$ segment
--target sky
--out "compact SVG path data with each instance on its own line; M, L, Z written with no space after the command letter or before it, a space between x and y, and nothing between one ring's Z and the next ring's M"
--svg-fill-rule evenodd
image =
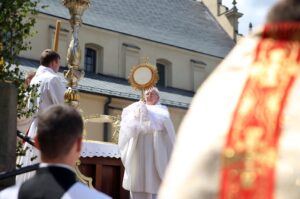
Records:
M238 11L244 14L240 19L239 17L239 33L241 33L244 35L248 34L249 30L249 25L250 21L253 25L253 27L255 27L260 26L264 24L266 15L267 15L269 9L274 5L277 0L236 0L237 4ZM232 8L232 4L233 0L222 0L222 4L228 7L229 9Z

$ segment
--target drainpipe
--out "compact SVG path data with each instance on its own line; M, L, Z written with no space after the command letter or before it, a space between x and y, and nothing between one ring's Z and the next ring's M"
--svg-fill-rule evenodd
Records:
M107 97L107 100L104 106L104 113L105 115L109 115L109 106L112 100L111 101L111 97ZM109 141L108 132L108 123L104 123L103 130L104 134L103 132L104 137L104 141Z

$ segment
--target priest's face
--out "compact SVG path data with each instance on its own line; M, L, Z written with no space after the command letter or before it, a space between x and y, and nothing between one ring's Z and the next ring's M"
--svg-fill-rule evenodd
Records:
M158 102L159 98L158 94L155 92L157 91L151 90L147 91L146 90L145 96L146 104L150 105L154 105Z

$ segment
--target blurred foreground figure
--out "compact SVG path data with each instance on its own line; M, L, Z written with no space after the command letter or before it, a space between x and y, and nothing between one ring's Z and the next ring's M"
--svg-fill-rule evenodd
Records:
M81 199L111 199L108 196L95 190L90 188L76 180L76 175L74 169L75 164L79 157L82 143L83 123L81 116L74 108L66 105L54 105L39 113L37 120L37 135L35 138L35 144L40 149L41 159L40 167L32 178L23 183L9 188L0 193L0 199Z
M300 193L300 121L300 4L300 0L285 0L277 3L272 9L268 16L268 23L260 30L241 40L229 55L198 91L186 116L180 128L177 140L167 173L159 194L159 199L245 199L300 199Z

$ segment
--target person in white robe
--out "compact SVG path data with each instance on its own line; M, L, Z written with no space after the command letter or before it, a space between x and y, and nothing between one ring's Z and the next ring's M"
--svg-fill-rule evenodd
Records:
M46 49L41 53L40 64L41 64L37 70L35 76L31 79L30 85L34 85L39 84L38 91L38 97L34 99L29 99L34 101L27 104L29 109L33 104L37 105L38 109L36 114L44 110L50 106L56 104L64 104L64 93L66 89L66 86L58 75L57 72L59 71L60 63L60 58L59 54L54 51L50 49ZM39 156L39 151L34 147L27 143L24 144L24 149L28 148L25 156L21 156L16 164L23 166L21 167L31 165L40 161ZM35 137L37 129L37 124L36 115L33 115L33 119L28 132L28 136L31 138ZM20 183L33 176L34 172L29 172L24 174L23 174L16 177L16 182Z
M159 187L164 176L165 170L169 160L175 139L175 132L167 107L160 104L159 101L159 93L156 87L145 91L145 96L146 104L142 101L136 102L123 109L118 143L121 155L121 159L125 169L123 181L123 185L124 189L129 190L132 199L151 199L156 197Z
M18 130L23 133L27 133L32 122L32 117L25 118L24 116L20 118L17 118L17 130ZM32 79L35 76L36 72L35 70L31 70L25 73L25 79L24 84L26 89L29 86ZM27 108L26 106L25 111L29 110ZM24 99L25 100L28 98Z
M158 199L214 199L218 198L227 199L296 199L300 198L300 171L299 167L300 157L300 108L299 104L300 98L300 1L296 0L282 0L276 4L269 13L268 22L262 29L258 29L245 38L243 38L198 90L188 112L180 126L174 149L166 175L159 192Z
M37 170L36 175L24 182L8 188L0 192L0 199L22 199L29 198L52 199L112 199L109 196L85 185L77 181L76 175L74 167L80 155L82 143L83 129L83 121L79 112L71 106L65 105L53 105L38 115L38 126L37 135L35 138L35 142L41 153L41 161L40 168Z

